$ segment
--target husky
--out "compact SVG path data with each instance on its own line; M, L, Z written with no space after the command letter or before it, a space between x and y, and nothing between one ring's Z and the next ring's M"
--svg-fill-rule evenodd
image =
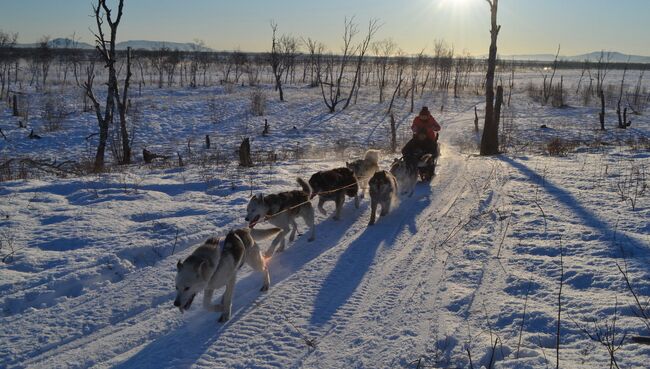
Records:
M413 162L404 158L395 159L390 169L390 173L394 175L397 181L399 190L401 194L408 194L408 198L412 196L418 180L418 175L430 168L434 163L434 159L432 154L425 154L418 159L417 162Z
M390 169L390 173L394 176L397 181L399 190L401 194L408 194L408 198L412 196L416 185L418 180L418 167L407 161L403 158L396 159L395 158L393 162Z
M357 179L352 171L345 167L324 171L320 171L312 175L309 181L312 191L311 197L319 196L318 208L322 214L326 214L323 204L327 201L334 201L336 205L336 211L333 220L340 220L341 210L346 196L355 198L355 207L359 209L359 201L358 192L359 188Z
M312 192L310 185L301 178L297 178L297 182L303 189L267 195L259 194L250 198L247 208L247 213L245 220L249 222L249 227L252 228L262 219L267 219L269 223L281 229L281 233L275 238L266 253L266 257L272 257L278 244L280 244L278 251L284 251L286 244L285 238L291 229L289 240L294 241L297 230L296 217L301 217L306 223L310 229L311 234L308 240L310 242L315 239L315 233L314 210L310 200Z
M351 170L352 170L356 177L361 188L361 198L365 197L365 193L368 188L369 179L373 176L375 172L379 171L379 164L378 166L380 150L366 150L366 152L363 159L356 160L352 162L346 162L346 167Z
M219 238L214 237L207 240L182 262L179 260L177 264L177 272L175 281L176 295L174 306L178 307L181 313L190 308L197 293L203 290L203 307L207 310L222 313L219 322L226 322L231 317L232 302L237 272L246 262L253 270L263 273L264 279L261 291L268 291L270 284L270 279L267 261L263 257L257 242L277 235L281 230L277 228L255 230L247 228L231 230L225 237L222 250L219 245ZM226 288L220 304L212 304L212 298L215 290L224 286Z
M397 205L398 199L398 186L396 178L388 171L383 170L375 173L369 182L369 190L371 202L371 215L369 223L369 226L374 225L377 208L378 205L381 205L381 211L380 216L385 216L390 212L391 208Z

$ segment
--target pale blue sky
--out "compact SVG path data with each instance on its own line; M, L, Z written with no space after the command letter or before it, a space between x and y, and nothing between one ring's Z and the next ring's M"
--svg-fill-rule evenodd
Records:
M204 40L208 46L218 50L264 51L269 48L270 20L278 22L280 32L317 39L323 42L331 49L338 50L345 16L355 16L362 26L372 17L380 19L383 25L376 38L393 38L406 53L414 53L423 48L431 49L434 39L443 39L454 45L457 51L466 50L476 55L487 54L489 20L487 3L483 0L192 0L125 0L125 17L117 35L120 40L139 39L187 42L197 39ZM502 26L498 51L503 54L554 53L558 43L562 43L562 54L569 55L607 49L633 54L650 55L650 0L500 0L499 22ZM34 42L44 35L63 37L74 33L84 41L91 41L90 27L94 25L91 15L91 0L2 0L0 16L0 28L6 31L19 33L19 42Z

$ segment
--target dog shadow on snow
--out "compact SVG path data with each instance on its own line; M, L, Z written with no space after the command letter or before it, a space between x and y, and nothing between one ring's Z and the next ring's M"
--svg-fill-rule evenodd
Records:
M259 292L263 280L259 273L250 272L238 278L233 303L233 315L226 324L217 324L218 314L202 311L201 304L202 296L198 296L188 316L182 319L178 325L154 339L138 352L117 366L117 368L180 367L188 367L195 362L219 340L221 336L264 301L267 295ZM425 190L421 187L411 199L406 199L388 216L380 218L375 226L368 228L354 241L346 249L332 272L323 282L323 288L317 297L314 313L319 323L328 321L337 308L344 303L354 290L371 264L379 244L384 240L388 245L407 226L412 232L416 231L415 218L429 203L430 187ZM357 221L368 222L369 199L365 199L359 209L355 209L352 201L345 203L341 221L333 221L331 217L333 209L329 208L328 216L316 224L317 237L315 241L308 243L306 235L300 237L293 243L289 243L286 250L274 258L270 265L271 283L270 295L275 285L290 277L308 263L338 245L339 241L348 233L350 227ZM334 294L327 286L338 285ZM215 299L219 298L223 290L215 292ZM268 242L263 242L262 248L268 247ZM400 221L396 227L391 226L395 221ZM168 301L171 310L173 300Z
M334 315L348 302L361 283L373 263L380 248L388 249L401 246L395 244L396 238L406 230L413 234L417 233L417 227L416 218L431 204L431 187L419 184L412 198L401 198L401 203L386 216L379 218L375 225L365 228L363 232L349 244L323 282L315 299L310 324L317 326L323 326L333 319Z

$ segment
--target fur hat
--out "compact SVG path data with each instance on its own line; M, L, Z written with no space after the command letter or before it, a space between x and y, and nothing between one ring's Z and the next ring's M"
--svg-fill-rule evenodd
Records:
M429 110L427 106L423 106L420 111L419 114L420 115L428 115L430 114Z

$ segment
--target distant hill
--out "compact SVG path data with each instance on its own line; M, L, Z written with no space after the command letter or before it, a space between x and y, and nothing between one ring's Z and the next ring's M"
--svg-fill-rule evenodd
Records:
M135 50L139 49L150 50L155 50L165 48L172 50L187 51L213 51L212 49L193 43L183 43L163 41L133 40L119 42L115 45L117 49L123 50L129 47ZM51 48L66 48L89 49L94 48L94 45L65 38L57 38L49 41L48 44ZM17 44L16 47L27 48L35 48L41 45L38 43L25 43L23 44Z
M76 41L66 38L56 38L48 41L48 46L52 48L66 48L87 49L91 49L95 47L85 42ZM40 46L40 43L30 43L18 44L15 46L22 48L36 48Z
M133 49L156 50L160 49L165 48L172 50L187 51L213 51L212 49L205 47L199 45L195 43L183 43L163 41L134 40L133 40L129 40L131 41L126 41L117 43L116 48L121 49L125 49L130 46Z
M628 57L630 63L650 63L650 56L630 55L612 51L611 52L605 51L605 60L607 59L607 55L609 52L610 62L619 63L624 63L628 61ZM506 60L510 59L532 61L553 61L555 57L555 54L519 54L517 55L499 55L499 58ZM596 62L599 60L601 52L599 51L595 51L590 53L571 56L560 55L557 59L568 61L582 61L586 60Z

